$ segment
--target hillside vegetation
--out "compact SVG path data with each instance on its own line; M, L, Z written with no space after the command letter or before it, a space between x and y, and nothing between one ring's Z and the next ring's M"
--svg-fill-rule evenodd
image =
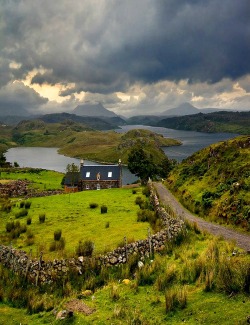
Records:
M221 142L210 146L194 154L185 160L172 171L166 182L166 184L180 200L183 205L193 212L203 217L207 217L215 221L229 224L240 225L250 231L250 136L241 136L232 140Z
M181 145L179 141L171 139L167 139L160 135L147 130L131 130L124 134L113 131L106 131L106 132L94 130L83 124L74 122L70 120L65 120L60 123L47 123L42 120L28 120L20 122L16 127L11 129L2 127L0 130L0 135L3 134L2 141L3 151L12 146L25 146L58 147L60 153L68 156L87 159L101 162L116 163L120 158L124 164L126 164L129 151L134 144L139 143L143 145L145 149L153 154L156 162L164 158L165 154L160 148L166 146Z
M238 134L246 135L250 134L250 111L246 112L218 112L210 113L206 114L200 113L193 115L189 115L177 117L166 118L153 125L157 126L181 130L194 131L215 133L226 132Z

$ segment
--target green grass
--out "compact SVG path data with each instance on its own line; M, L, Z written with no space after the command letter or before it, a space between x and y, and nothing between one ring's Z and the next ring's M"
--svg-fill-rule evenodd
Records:
M47 170L30 168L17 168L15 169L0 169L0 182L3 182L7 180L28 180L32 182L32 187L39 190L53 190L62 189L62 187L61 182L64 174L59 172Z
M28 250L31 248L37 253L41 250L47 252L44 257L52 257L53 253L48 253L48 248L54 237L54 232L58 229L62 229L62 236L66 242L65 251L72 255L79 241L91 240L95 245L95 253L112 250L122 241L125 235L128 239L146 239L149 224L137 222L137 212L140 208L135 203L135 195L133 195L131 189L110 189L98 191L86 191L73 194L66 194L47 197L29 199L31 205L28 214L32 219L32 223L27 227L34 235L35 241L34 245L28 246L25 245L27 234L23 234L14 244L18 247ZM15 213L20 211L18 202L17 207L13 207L11 212L3 218L0 227L1 234L5 234L5 225L7 221L14 217ZM39 223L39 217L42 213L46 215L45 223ZM101 205L106 205L108 209L107 213L101 214ZM98 207L94 209L89 208L89 203L97 203ZM26 217L22 217L18 219L21 224L26 222ZM142 191L138 188L138 195ZM109 228L105 227L109 221Z
M209 220L241 227L248 231L250 230L250 183L249 172L250 150L247 136L241 136L234 139L214 144L195 153L190 157L186 159L171 172L166 182L167 187L169 188L186 208L200 216L209 218Z
M134 269L131 273L127 273L126 266L110 268L104 272L106 280L103 285L95 288L90 297L83 297L82 292L88 288L87 282L91 284L91 280L102 276L94 274L84 281L78 287L74 287L73 282L64 282L64 295L53 297L53 289L46 294L41 290L29 286L24 290L29 290L28 296L33 294L33 299L44 300L51 296L50 301L55 301L55 310L63 310L66 302L81 296L82 302L95 309L94 313L88 316L75 311L74 318L67 322L60 322L64 324L136 324L150 325L167 323L176 325L184 323L191 324L245 324L249 315L250 301L249 295L243 293L244 290L226 292L220 284L219 270L223 270L223 264L226 259L231 266L238 265L250 265L250 256L241 254L232 258L233 243L228 243L219 238L215 239L206 233L195 233L189 226L189 236L178 246L169 246L163 253L155 255L154 261L145 261L143 269ZM7 287L0 294L4 302L0 303L0 324L5 324L8 319L8 324L58 324L52 311L42 311L29 316L24 309L13 308L16 304L12 305L6 301L8 292ZM165 291L175 290L180 293L185 285L187 304L177 305L170 311L166 312ZM206 288L206 279L204 275L212 267L216 274L214 285L209 292ZM8 275L2 271L0 281L0 288L3 283L16 283L14 276L12 281ZM164 287L159 285L159 280L168 279ZM13 300L17 296L22 297L22 291L11 295ZM200 265L200 274L195 275L194 270ZM128 284L122 283L124 278L131 280ZM237 273L233 273L233 278L237 277ZM7 275L7 280L1 278ZM36 305L36 300L31 303Z

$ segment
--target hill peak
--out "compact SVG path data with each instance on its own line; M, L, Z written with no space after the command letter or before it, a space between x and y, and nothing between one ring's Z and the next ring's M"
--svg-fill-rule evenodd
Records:
M83 116L102 117L115 117L117 116L114 112L110 111L104 107L101 103L84 103L86 104L78 105L73 111L73 113L79 116Z

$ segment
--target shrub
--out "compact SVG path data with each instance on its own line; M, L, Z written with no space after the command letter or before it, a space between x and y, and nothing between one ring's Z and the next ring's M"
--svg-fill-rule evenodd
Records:
M39 214L39 221L40 223L44 223L45 221L46 215L44 214Z
M151 196L150 195L150 189L148 187L144 187L142 191L143 195L145 195L147 197Z
M25 204L25 202L23 201L21 202L20 203L20 207L21 209L24 208Z
M15 226L13 221L12 221L10 221L6 223L6 230L7 232L11 232L13 228L14 230Z
M21 233L25 233L27 230L27 226L25 225L21 225L20 227L20 231Z
M96 203L90 203L89 206L91 209L97 208L98 206L98 204Z
M105 228L109 228L110 224L109 220L107 223L106 221Z
M21 217L27 216L28 214L28 210L26 209L22 209L22 210L18 212L15 214L15 218L17 219Z
M135 204L140 206L143 202L143 201L142 197L138 196L137 196L135 200Z
M29 209L31 205L31 203L32 202L29 201L25 202L25 206L24 204L25 208L25 209Z
M132 192L132 194L136 194L137 192L137 190L133 189Z
M27 219L26 223L28 224L26 225L30 225L32 221L32 218L29 216Z
M166 312L172 311L178 308L180 308L182 309L186 307L187 301L187 292L185 287L176 287L165 291L165 308Z
M76 252L77 256L86 256L91 257L93 253L94 248L94 244L93 242L89 240L85 240L84 242L80 241L77 247Z
M54 232L54 239L55 241L59 241L61 238L62 231L63 230L59 229L55 231Z
M33 232L29 229L27 232L27 238L30 239L34 238L34 236Z
M103 205L101 207L101 214L107 213L107 208L108 210L107 206Z

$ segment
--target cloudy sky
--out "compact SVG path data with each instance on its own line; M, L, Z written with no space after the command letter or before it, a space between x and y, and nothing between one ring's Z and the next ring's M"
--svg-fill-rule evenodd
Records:
M19 107L35 113L46 112L72 111L77 105L87 102L100 102L107 108L121 115L151 114L175 107L186 101L199 108L212 107L250 110L250 0L236 0L110 0L0 0L0 107Z

